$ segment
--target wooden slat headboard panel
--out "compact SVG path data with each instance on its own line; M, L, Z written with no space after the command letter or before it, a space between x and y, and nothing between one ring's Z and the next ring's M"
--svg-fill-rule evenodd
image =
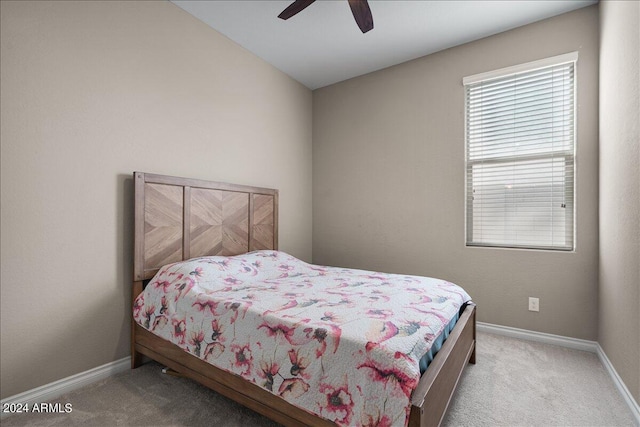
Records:
M263 188L135 172L134 176L135 190L134 277L136 281L150 279L162 265L201 256L216 255L236 255L259 249L278 249L278 190Z

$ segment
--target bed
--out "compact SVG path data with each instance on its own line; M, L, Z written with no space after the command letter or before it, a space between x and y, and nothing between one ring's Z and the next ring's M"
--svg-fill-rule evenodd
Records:
M381 286L388 281L388 277L375 273L313 266L278 252L278 190L142 173L136 171L134 175L135 193L135 216L133 306L138 321L132 320L132 368L138 367L146 356L284 425L337 425L331 419L342 425L379 424L383 419L380 413L351 413L351 407L339 406L340 412L331 416L296 401L314 392L313 376L302 371L314 361L309 352L315 351L319 360L329 361L321 370L333 366L348 339L343 338L342 344L326 332L333 324L326 317L334 314L331 298L308 298L302 288L320 283L330 273L357 276L350 282L343 278L338 284L344 289L329 288L329 292L345 291L344 287L362 286L362 277L368 275ZM206 333L210 338L207 348L198 332L185 339L183 325L169 325L165 315L172 304L164 301L169 294L148 305L153 308L147 318L140 301L144 299L143 289L170 287L167 277L200 276L202 268L214 265L214 275L223 262L238 263L237 275L225 275L231 286L205 290L206 295L226 292L245 279L242 274L261 276L271 292L281 287L283 301L275 306L250 311L237 308L273 299L260 297L248 304L194 300L186 303L195 307L190 319L211 325L211 318L198 317L209 311L222 319L226 315L227 326L214 324L214 336L209 325ZM464 367L469 363L475 363L475 304L467 302L460 305L457 323L425 372L408 383L406 417L394 418L394 425L427 426L440 424ZM264 332L253 351L272 351L266 342L270 337L283 342L283 332L289 344L312 346L311 350L283 347L289 356L284 377L270 367L256 364L257 375L252 378L241 371L235 372L217 367L203 360L220 356L223 346L218 338L224 327L234 327L239 315L250 318L257 312L264 318L257 318L253 332ZM416 331L421 326L411 325L410 333L400 334L395 330L393 334L368 342L362 356L369 357L384 340L384 346ZM291 317L291 310L304 312L306 317L295 321L303 324L297 333L290 327L273 326ZM318 386L327 396L346 397L346 392L330 386L327 380ZM371 386L360 378L351 379L351 392ZM318 326L309 311L317 308L325 316L316 320L327 329ZM428 279L402 275L399 280L423 282ZM389 294L389 288L378 288L375 299ZM290 274L278 270L283 265L299 268ZM452 290L447 283L433 284L445 293ZM287 280L274 283L273 271ZM404 360L402 352L396 352L396 359L396 365ZM385 315L380 307L373 306L376 315ZM393 374L394 386L399 384L399 374ZM169 335L175 335L183 340L171 342ZM260 290L251 288L244 299ZM347 400L352 405L359 402L357 397ZM239 349L242 363L248 356ZM189 293L177 286L176 293ZM161 279L149 280L159 272ZM191 277L185 283L198 283ZM168 335L161 337L164 325ZM384 322L380 319L379 324L385 332ZM239 370L249 365L238 363ZM358 288L358 299L364 295Z

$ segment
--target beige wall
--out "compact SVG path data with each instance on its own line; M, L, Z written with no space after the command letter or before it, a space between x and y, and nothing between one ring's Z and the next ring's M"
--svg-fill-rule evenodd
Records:
M130 287L132 275L132 174L134 170L278 188L280 192L280 249L311 261L311 91L238 46L169 2L1 2L1 345L1 394L4 398L129 355Z
M599 341L602 347L635 399L640 402L640 193L640 72L640 3L625 1L602 1L600 5L601 45L600 62L600 298Z
M465 287L477 303L479 321L591 340L597 339L598 304L598 7L592 6L314 91L313 110L313 257L315 263L427 275L448 279ZM577 167L577 247L575 253L465 247L464 224L464 100L462 77L556 55L578 50ZM540 313L528 312L528 296L540 297Z

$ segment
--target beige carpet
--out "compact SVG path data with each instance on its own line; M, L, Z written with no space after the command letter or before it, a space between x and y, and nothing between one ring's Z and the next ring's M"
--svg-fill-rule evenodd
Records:
M483 333L478 333L477 364L468 366L443 424L447 426L633 426L633 417L595 354ZM135 370L126 372L61 397L56 402L72 404L73 411L69 414L38 414L14 415L2 420L1 426L272 426L277 424L238 405L191 381L161 374L159 365L152 363Z

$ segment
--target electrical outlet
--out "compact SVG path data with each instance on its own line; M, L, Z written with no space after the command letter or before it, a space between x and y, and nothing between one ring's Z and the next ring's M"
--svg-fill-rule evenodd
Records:
M539 298L531 297L529 297L529 311L539 312Z

